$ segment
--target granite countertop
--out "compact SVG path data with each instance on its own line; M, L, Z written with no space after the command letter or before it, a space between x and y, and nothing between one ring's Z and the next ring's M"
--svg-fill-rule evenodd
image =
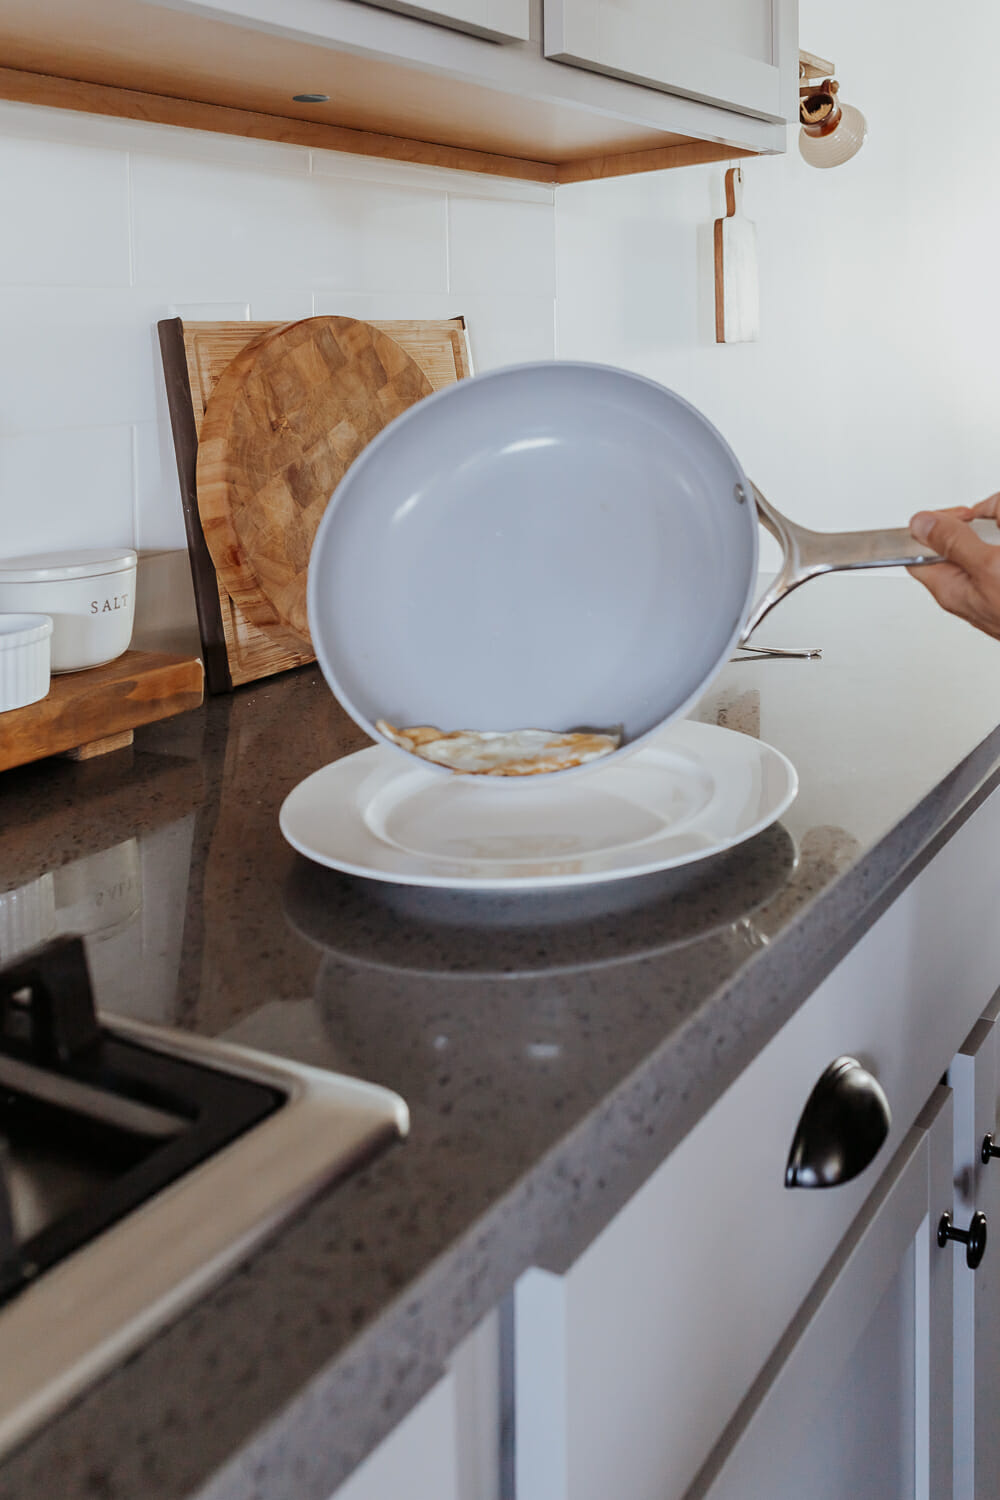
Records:
M3 775L0 793L0 950L21 935L84 929L102 1008L237 1041L380 1082L400 1092L411 1107L411 1136L313 1202L243 1266L0 1466L4 1500L182 1500L323 1500L439 1376L449 1352L532 1264L561 1269L570 1263L1000 777L1000 646L945 615L905 576L819 579L782 605L759 632L762 642L823 647L822 661L762 660L729 663L692 716L765 739L789 756L800 774L799 796L780 822L735 850L678 871L564 893L496 896L386 889L311 865L283 843L276 818L283 797L308 773L366 743L311 666L237 691L181 718L138 732L134 748L83 764L53 760Z

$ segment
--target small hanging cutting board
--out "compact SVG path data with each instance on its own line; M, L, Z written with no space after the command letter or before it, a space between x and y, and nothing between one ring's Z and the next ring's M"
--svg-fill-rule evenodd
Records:
M757 340L759 332L759 293L756 225L744 216L742 209L742 170L737 167L728 169L725 176L726 216L714 222L716 342L740 342Z

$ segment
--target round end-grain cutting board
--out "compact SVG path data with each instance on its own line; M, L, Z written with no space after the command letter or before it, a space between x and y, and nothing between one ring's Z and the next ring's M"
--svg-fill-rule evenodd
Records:
M352 318L314 317L269 331L243 349L224 370L207 404L201 429L197 465L198 506L206 541L220 583L251 622L272 634L310 645L306 603L307 567L316 530L330 497L351 462L390 421L433 389L422 369L396 341L370 324Z

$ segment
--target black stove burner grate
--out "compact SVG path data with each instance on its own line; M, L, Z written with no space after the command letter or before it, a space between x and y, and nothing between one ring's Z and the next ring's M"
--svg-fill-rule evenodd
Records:
M82 940L64 937L0 972L0 1306L45 1272L281 1107L287 1096L270 1085L195 1063L117 1035L96 1017Z

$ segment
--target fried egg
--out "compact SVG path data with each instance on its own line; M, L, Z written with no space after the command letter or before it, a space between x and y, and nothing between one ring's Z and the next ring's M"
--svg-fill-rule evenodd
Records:
M379 733L396 745L419 757L462 774L502 776L523 776L569 769L610 754L621 745L622 730L611 732L582 731L564 733L535 729L504 731L444 731L432 726L418 726L400 729L380 718L375 724Z

